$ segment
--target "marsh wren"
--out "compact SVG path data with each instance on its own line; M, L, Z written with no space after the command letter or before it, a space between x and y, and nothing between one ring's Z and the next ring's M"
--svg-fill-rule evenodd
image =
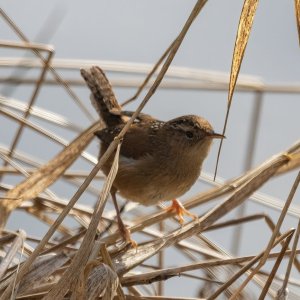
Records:
M176 198L187 192L199 177L203 161L209 153L213 138L223 138L224 136L215 132L209 122L203 118L195 115L188 115L179 117L166 122L158 120L149 115L140 113L125 135L120 149L119 168L111 190L111 195L116 209L119 229L125 240L134 244L130 237L130 234L122 222L116 199L117 190L124 198L147 206L156 204L163 200L172 200L172 204L167 210L176 212L179 218L179 222L183 224L183 215L196 216L186 210ZM82 69L81 73L92 93L91 101L107 127L95 133L101 141L100 157L104 154L113 139L118 135L133 112L123 111L117 101L112 90L111 86L104 73L99 67L93 67L87 70ZM114 154L104 164L102 170L107 176L113 163Z

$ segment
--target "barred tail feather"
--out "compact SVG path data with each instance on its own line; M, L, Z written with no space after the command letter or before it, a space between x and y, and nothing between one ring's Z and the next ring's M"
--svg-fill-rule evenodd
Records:
M81 74L91 91L91 101L96 110L108 127L117 125L123 123L121 116L117 114L113 114L112 111L121 111L121 108L117 101L112 89L111 85L104 73L99 67L94 66L89 69L81 69Z

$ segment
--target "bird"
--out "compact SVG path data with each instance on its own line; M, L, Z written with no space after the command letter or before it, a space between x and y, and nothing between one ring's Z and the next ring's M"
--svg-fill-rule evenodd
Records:
M166 121L159 120L147 114L140 113L129 128L124 137L121 145L119 159L119 167L110 192L116 211L119 230L125 241L136 247L136 243L131 237L130 232L123 222L119 210L116 197L117 192L126 199L147 206L154 205L161 201L172 200L172 205L165 210L176 213L181 224L184 222L183 215L190 216L196 220L197 216L185 209L177 198L186 193L200 176L202 165L210 150L213 139L221 139L225 136L215 132L212 126L205 118L195 115L185 115ZM121 131L134 112L123 111L114 94L111 85L102 69L96 66L86 69L81 69L81 74L91 91L91 101L105 125L103 129L94 133L101 141L99 159L104 154L113 140ZM106 177L111 169L114 157L114 152L101 168Z

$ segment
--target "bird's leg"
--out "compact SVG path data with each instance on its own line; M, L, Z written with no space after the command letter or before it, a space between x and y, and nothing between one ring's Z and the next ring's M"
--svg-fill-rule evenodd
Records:
M130 230L125 226L121 218L121 216L119 208L117 202L116 196L116 192L117 191L113 190L111 192L112 199L115 207L117 217L118 227L120 231L121 235L126 242L129 243L135 248L137 247L137 243L131 238Z
M171 206L167 207L166 210L168 212L175 212L178 217L180 225L184 223L184 220L183 216L186 215L192 217L194 220L198 219L198 216L190 212L184 208L184 207L179 200L173 198Z

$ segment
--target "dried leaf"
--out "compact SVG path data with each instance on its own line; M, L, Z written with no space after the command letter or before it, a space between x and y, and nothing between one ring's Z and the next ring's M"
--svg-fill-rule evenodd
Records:
M240 18L236 39L231 70L229 87L228 102L228 106L230 106L234 90L239 72L241 64L247 44L256 10L259 0L245 0Z
M38 257L38 258L32 265L29 272L26 274L21 282L18 290L18 294L23 294L30 289L37 287L43 282L45 283L51 274L66 263L70 259L65 253L61 253L56 255L50 254Z
M102 295L102 299L106 299L108 300L112 299L116 292L119 282L118 276L110 267L105 264L101 264L101 265L93 269L90 274L87 284L87 295L89 300L98 299L98 295Z

